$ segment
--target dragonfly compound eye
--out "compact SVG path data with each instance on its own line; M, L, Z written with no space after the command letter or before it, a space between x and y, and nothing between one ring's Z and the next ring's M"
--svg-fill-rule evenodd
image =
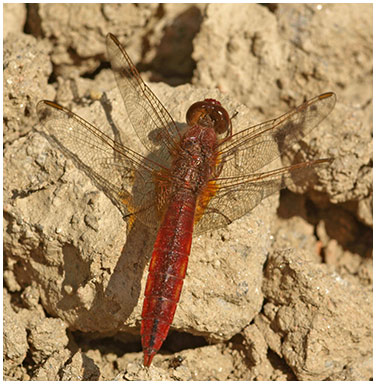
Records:
M230 131L231 123L229 116L227 112L221 105L219 102L213 99L206 99L203 101L197 102L191 105L187 112L186 117L187 124L191 126L197 124L208 127L208 126L213 127L217 134L221 135Z
M201 101L195 103L191 105L186 114L186 121L189 126L193 126L197 124L201 124L202 120L203 120L205 115L206 115L205 102Z

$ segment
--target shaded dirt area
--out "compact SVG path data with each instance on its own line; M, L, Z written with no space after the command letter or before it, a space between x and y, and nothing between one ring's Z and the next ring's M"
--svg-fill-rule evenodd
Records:
M4 8L4 379L11 380L368 380L372 379L372 137L372 5L199 5L102 5L6 4ZM110 31L120 39L148 83L179 124L184 123L186 109L195 101L208 97L219 99L233 117L234 131L276 117L319 93L334 91L338 102L329 117L283 157L283 163L331 157L335 160L324 169L318 170L310 184L297 186L266 199L256 209L226 227L194 238L187 275L170 334L149 370L143 367L139 333L144 286L155 235L138 223L129 233L121 212L98 186L37 131L36 103L43 98L57 101L110 134L108 119L99 99L105 92L123 143L139 151L144 151L129 122L106 57L105 36Z

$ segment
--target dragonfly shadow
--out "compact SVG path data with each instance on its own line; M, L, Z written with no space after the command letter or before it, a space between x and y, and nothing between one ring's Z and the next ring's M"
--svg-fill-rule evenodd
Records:
M149 131L148 138L154 145L158 145L161 141L161 137L163 137L164 129L163 127L152 130L153 131ZM187 123L179 123L175 121L178 132L175 133L172 137L177 143L179 140L178 134L182 136L185 132L187 128ZM152 154L151 159L156 158L160 159L161 155L161 149L160 151L156 151L156 153Z
M113 272L111 276L105 292L106 301L115 303L115 308L111 308L114 315L119 322L123 323L129 318L137 305L140 297L143 293L141 287L142 276L146 265L150 259L152 252L154 243L155 235L152 230L137 220L128 235L120 256Z
M123 325L132 314L142 294L141 289L142 276L152 252L155 235L143 223L137 222L128 235L114 269L111 273L108 283L98 281L93 300L90 300L90 294L86 295L85 287L92 280L88 264L80 261L77 249L72 245L67 245L63 247L64 266L66 279L63 285L72 287L78 294L72 295L64 291L63 296L57 305L59 309L70 311L74 308L76 318L74 327L83 331L98 331L111 334L127 330ZM99 288L103 283L104 289ZM81 294L77 292L81 289ZM90 301L86 303L88 297ZM139 314L135 315L139 319Z
M100 99L100 103L104 111L107 121L109 124L114 135L114 140L117 142L121 143L121 138L119 130L116 125L112 117L112 106L107 96L106 92L104 92L101 97Z

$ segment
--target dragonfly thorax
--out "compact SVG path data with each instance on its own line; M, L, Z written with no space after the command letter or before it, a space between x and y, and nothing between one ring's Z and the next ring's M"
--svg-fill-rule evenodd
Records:
M213 127L203 127L198 125L194 125L187 130L180 143L180 149L172 165L172 174L177 182L177 184L182 183L184 188L194 192L198 192L206 185L208 181L215 162L215 149L217 145L217 136Z

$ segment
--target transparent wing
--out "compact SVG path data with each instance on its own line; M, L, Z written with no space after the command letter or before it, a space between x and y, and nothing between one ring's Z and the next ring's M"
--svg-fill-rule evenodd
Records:
M111 199L124 215L135 213L144 222L155 222L159 220L159 215L157 211L155 184L159 174L169 172L158 164L115 141L91 124L69 110L53 102L44 100L38 103L37 112L45 134L57 144L60 150L68 157L72 159L77 167L85 172Z
M174 121L169 113L148 86L144 82L136 68L123 47L114 35L108 33L107 38L107 49L110 62L131 123L141 142L152 152L162 146L166 152L165 157L168 156L167 152L172 153L178 145L180 138L178 129Z
M269 172L259 173L247 176L242 176L222 179L222 178L217 179L209 184L208 188L211 188L213 197L209 202L201 218L195 226L195 234L203 233L208 230L224 227L254 209L263 199L284 188L306 180L312 183L315 179L315 173L318 168L327 167L332 161L332 159L320 159L320 160L305 162L286 167L280 168Z
M335 94L330 92L317 96L278 118L253 126L234 135L228 140L219 145L218 154L220 161L212 179L209 183L206 190L199 199L198 212L203 214L196 224L195 232L199 233L226 225L249 212L259 204L262 199L283 188L303 180L309 180L313 178L316 168L327 166L331 159L324 159L297 164L269 172L255 173L277 158L290 147L304 137L328 115L334 107L336 99ZM205 196L213 196L209 202L205 201Z
M328 92L318 96L306 102L289 112L275 119L267 121L244 130L232 136L231 140L224 142L218 149L221 161L217 172L223 178L251 174L257 171L277 158L288 148L299 141L305 136L325 118L333 110L336 100L335 93Z

